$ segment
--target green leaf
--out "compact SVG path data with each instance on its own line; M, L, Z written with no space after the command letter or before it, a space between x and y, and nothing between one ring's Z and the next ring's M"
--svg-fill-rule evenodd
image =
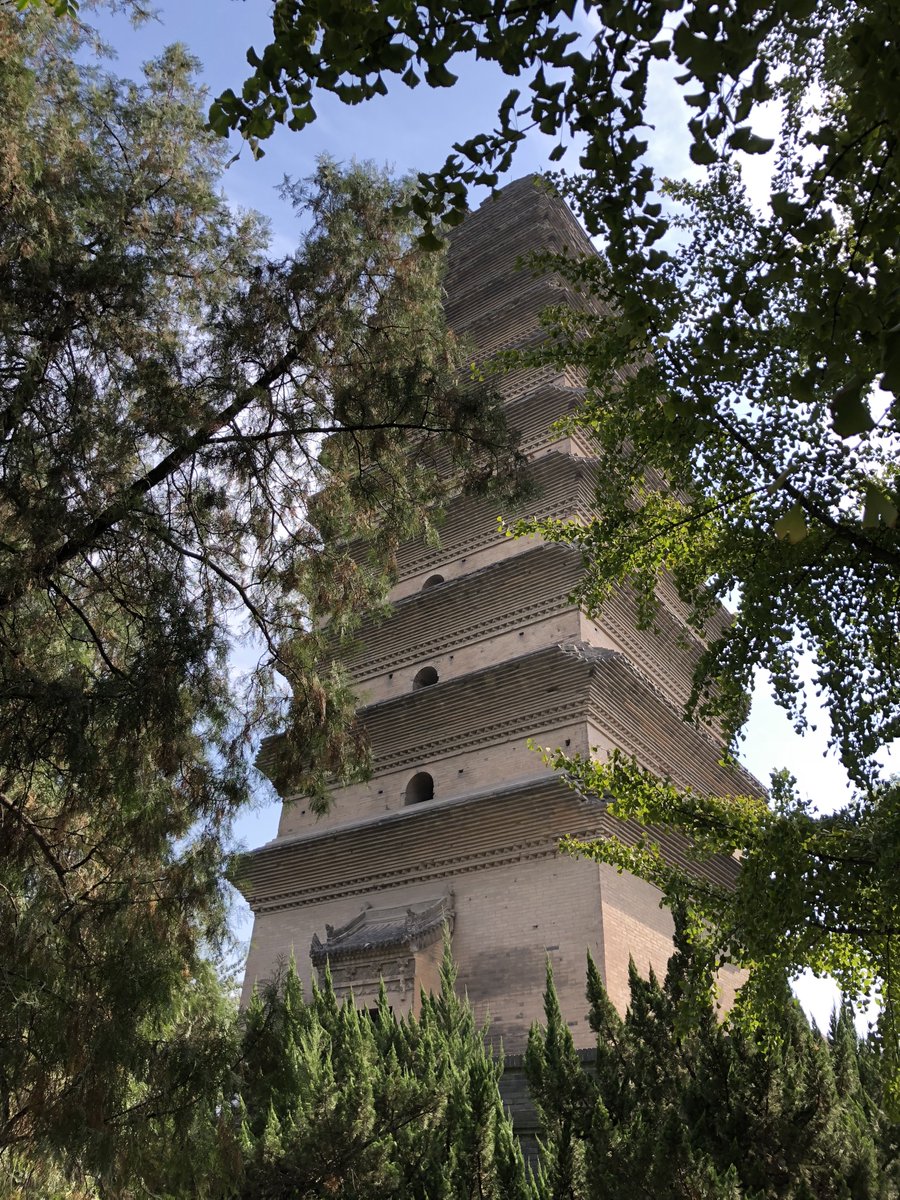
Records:
M425 74L426 82L432 87L450 87L457 82L458 76L449 71L441 62L428 67Z
M841 438L846 438L867 432L874 428L874 424L869 407L862 399L862 392L866 381L859 376L839 390L831 401L832 427Z
M445 245L444 242L431 228L417 238L417 243L421 249L433 252L443 250Z
M866 496L862 524L863 528L874 528L882 524L893 529L897 524L898 508L884 493L880 488L873 484L869 484L866 488Z
M755 134L749 126L741 126L733 131L728 139L728 143L733 149L751 154L765 154L774 146L774 139L763 138Z
M776 536L781 540L786 540L792 544L796 544L804 540L808 534L806 515L803 506L799 502L775 521L773 526Z
M382 69L397 73L406 67L413 54L411 49L396 42L390 42L381 48L379 56L379 64Z
M227 136L230 130L231 124L228 114L223 109L218 101L213 103L208 112L208 123L211 130L218 135L223 137Z
M308 124L312 123L316 118L316 113L311 103L306 103L301 106L293 108L291 118L287 123L289 128L295 131L302 129Z
M807 211L806 206L802 203L790 200L787 191L778 191L772 193L770 200L773 213L784 221L788 225L795 224L804 219Z
M693 162L702 166L711 165L717 162L719 157L715 149L710 142L701 136L696 138L690 148L690 157Z
M756 65L749 91L756 102L764 102L770 99L773 94L773 90L768 81L768 66L763 60Z
M689 33L683 43L679 45L678 35L686 26L682 26L676 33L674 41L676 52L680 54L682 46L687 49L692 70L699 78L706 78L713 77L721 73L724 67L723 58L723 46L715 40L698 37Z

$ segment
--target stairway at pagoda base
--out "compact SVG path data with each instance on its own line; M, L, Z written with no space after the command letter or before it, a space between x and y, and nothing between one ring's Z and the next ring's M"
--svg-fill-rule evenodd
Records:
M653 628L641 628L634 596L625 587L615 591L595 619L572 599L583 572L580 554L564 546L502 536L495 500L460 496L449 505L438 546L410 543L400 548L390 616L363 624L356 646L342 650L342 661L360 690L360 717L371 739L373 774L367 783L334 789L330 812L317 818L302 796L286 794L277 839L244 857L241 884L256 914L244 992L293 951L301 977L309 983L329 960L338 991L371 1008L382 977L396 1012L416 1008L419 989L436 979L437 918L451 930L460 986L509 1054L522 1052L531 1022L540 1020L547 959L577 1047L592 1045L584 995L586 952L592 952L615 1004L625 1007L629 958L662 974L671 951L671 919L655 890L638 879L557 852L560 836L610 833L634 840L642 831L612 820L602 799L582 800L553 775L529 744L601 756L620 748L645 767L701 793L757 794L760 786L743 771L724 767L717 730L690 725L681 718L704 641L691 627L670 580L659 580L660 607ZM550 302L589 308L589 302L558 277L535 279L516 260L534 247L594 253L564 203L523 179L484 204L454 235L447 279L449 321L472 342L479 362L504 347L535 345L545 335L539 312ZM518 372L499 381L510 421L522 432L534 493L505 519L530 516L589 519L601 483L588 438L553 428L582 397L578 374L555 370ZM726 887L738 868L727 858L692 867ZM667 835L661 842L672 862L688 863L684 842ZM277 737L262 748L260 767L270 770L278 753ZM726 1003L735 978L726 975L721 986ZM712 632L722 628L724 612L712 619Z

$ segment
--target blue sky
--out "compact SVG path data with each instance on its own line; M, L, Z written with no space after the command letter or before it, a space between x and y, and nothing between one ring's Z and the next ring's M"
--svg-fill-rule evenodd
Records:
M302 134L279 129L266 145L266 157L255 162L245 148L226 174L224 185L232 205L265 213L271 223L274 250L282 253L292 248L296 225L290 207L279 199L276 189L285 176L302 177L312 170L317 155L326 151L338 160L369 159L400 172L437 169L453 143L491 126L498 104L513 82L489 65L466 61L453 67L461 79L452 90L433 91L422 85L413 92L399 84L390 96L349 108L326 96L315 104L320 118ZM269 4L262 0L184 0L159 6L159 18L134 29L125 17L102 11L92 17L119 56L114 69L126 76L138 76L141 65L175 40L185 43L203 64L202 77L214 96L229 86L238 91L247 72L245 54L251 44L261 50L269 39ZM751 770L765 781L772 769L788 765L805 793L824 809L836 806L846 793L846 777L835 757L828 752L824 718L816 731L797 738L783 713L771 701L763 680L758 687L742 757ZM655 130L650 139L650 153L659 171L682 176L692 171L684 135L683 105L674 84L665 79L657 80L654 106ZM260 806L242 820L237 834L246 846L258 845L274 836L279 806L261 785ZM513 176L544 168L552 140L534 134L522 144ZM800 992L820 1022L826 1021L833 994L825 985L801 985ZM752 194L761 195L767 169L765 161L753 160L757 177L748 179Z
M338 160L370 159L399 173L435 169L443 162L452 142L479 132L514 82L489 65L471 61L462 64L459 84L451 90L435 91L422 84L413 91L398 84L398 92L357 107L348 107L325 95L315 105L319 118L300 135L280 127L265 145L265 157L255 163L246 147L225 178L226 191L234 204L262 212L270 218L277 249L291 248L294 224L290 208L279 200L275 191L285 175L299 178L310 173L319 154L326 152ZM261 50L270 39L269 4L264 0L182 0L182 4L157 4L158 18L133 29L125 15L112 15L104 10L89 16L119 56L115 68L122 75L136 77L143 62L158 55L166 44L184 42L203 64L202 77L213 97L229 86L238 92L247 74L246 51L252 45ZM516 169L517 176L544 166L553 141L538 135L523 146Z

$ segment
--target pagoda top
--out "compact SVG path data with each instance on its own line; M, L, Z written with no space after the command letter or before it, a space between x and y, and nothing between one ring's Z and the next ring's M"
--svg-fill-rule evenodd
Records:
M596 308L595 304L555 272L534 274L525 262L532 253L563 253L575 259L598 254L591 241L562 197L541 176L527 176L506 185L484 200L450 236L445 305L448 323L455 333L468 337L481 352L490 353L511 346L521 346L537 339L541 311L563 300L577 308Z

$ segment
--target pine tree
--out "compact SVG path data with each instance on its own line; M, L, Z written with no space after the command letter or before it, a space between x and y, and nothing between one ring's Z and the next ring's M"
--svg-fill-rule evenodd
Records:
M837 1093L845 1110L854 1164L850 1190L852 1196L863 1195L890 1197L900 1195L900 1124L890 1119L885 1111L885 1078L890 1068L880 1044L873 1038L861 1040L857 1033L851 1007L845 1002L832 1013L828 1034Z
M468 1001L455 993L456 972L447 939L440 972L441 987L436 994L422 997L419 1020L400 1026L413 1034L420 1029L423 1035L416 1054L416 1071L431 1082L444 1115L432 1127L430 1145L426 1148L420 1141L419 1152L427 1167L418 1196L423 1200L444 1196L469 1200L532 1200L521 1151L499 1093L502 1062L493 1056L477 1026Z
M225 151L209 133L194 60L175 46L132 84L91 60L90 31L39 6L23 17L3 3L0 7L0 431L0 1114L0 1148L71 1160L116 1179L115 1157L131 1143L139 1156L145 1115L179 1104L215 1097L226 1084L217 1065L223 1032L215 1004L204 1019L192 1006L207 986L205 958L223 945L230 823L250 795L253 745L272 728L288 729L278 768L321 806L328 776L357 777L366 764L353 698L324 641L348 632L362 612L384 601L397 539L430 531L429 505L464 487L484 487L516 464L496 403L459 383L460 354L443 323L440 261L415 250L416 220L400 213L405 187L376 171L321 162L312 180L286 186L299 218L297 252L274 259L260 218L232 213L220 192ZM263 649L245 689L228 666L235 630L252 633ZM366 538L372 552L354 559L351 543ZM205 1019L211 1048L198 1046Z
M590 1086L574 1046L571 1034L561 1012L553 980L551 964L548 959L546 987L544 997L545 1024L543 1028L536 1024L531 1027L525 1057L525 1074L541 1122L542 1134L538 1179L538 1189L541 1200L573 1200L586 1195L584 1172L584 1140L590 1108Z
M383 992L376 1013L356 1009L351 998L339 1002L328 975L305 1001L293 963L255 993L240 1020L241 1034L230 1098L196 1108L189 1127L179 1132L165 1119L150 1128L158 1163L130 1182L179 1200L202 1196L215 1200L380 1200L533 1200L519 1144L497 1088L503 1067L487 1047L466 1000L454 993L455 971L446 948L438 994L422 997L419 1016L395 1017ZM191 1144L206 1148L192 1170L190 1163ZM174 1155L167 1149L172 1141L180 1148Z
M711 1005L697 1006L706 989L688 995L684 988L696 980L695 966L685 960L691 949L679 929L665 984L630 969L630 1005L624 1020L615 1012L594 962L587 964L590 1022L597 1035L597 1067L576 1071L577 1056L553 1048L566 1043L557 1001L548 979L547 1032L534 1029L529 1048L531 1082L546 1144L538 1178L542 1195L630 1200L639 1195L661 1200L757 1200L774 1196L790 1200L888 1200L898 1197L896 1131L883 1112L884 1062L875 1046L858 1041L848 1009L835 1015L828 1038L811 1028L785 985L777 1025L748 1031L737 1021L719 1022ZM583 1173L577 1177L571 1165L583 1161Z

